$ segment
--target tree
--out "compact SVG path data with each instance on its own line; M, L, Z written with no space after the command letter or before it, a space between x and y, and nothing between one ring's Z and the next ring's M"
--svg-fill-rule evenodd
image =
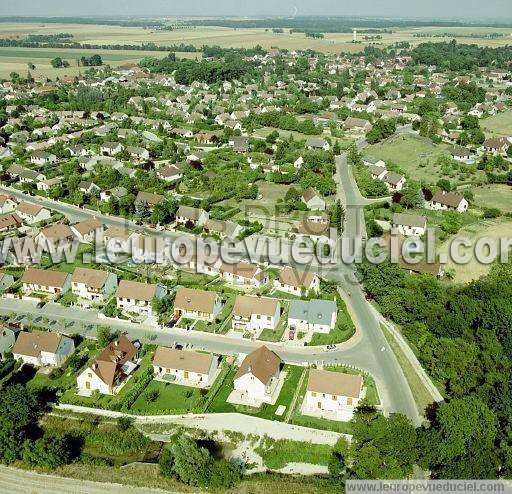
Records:
M142 221L146 219L150 216L150 209L148 204L146 200L141 200L135 203L135 215L138 220Z
M7 463L13 462L21 456L22 446L24 441L27 437L27 430L30 425L36 421L38 414L38 404L35 394L22 385L16 384L8 387L0 391L0 459Z
M420 185L416 182L412 181L408 181L405 186L401 192L402 196L400 200L400 204L407 208L411 208L422 207L424 203L424 199L422 191Z
M101 326L97 328L97 340L100 347L105 347L111 342L118 337L118 332L114 332L110 331L107 327Z
M451 190L451 184L449 180L447 179L440 179L437 183L436 185L442 190L448 192Z
M69 463L72 457L72 450L71 437L58 434L46 434L35 441L24 441L23 448L22 458L25 463L47 469L54 469L65 464Z

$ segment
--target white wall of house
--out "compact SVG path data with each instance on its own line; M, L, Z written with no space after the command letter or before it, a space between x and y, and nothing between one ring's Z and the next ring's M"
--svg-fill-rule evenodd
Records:
M116 290L117 286L117 276L113 273L109 273L107 279L103 288L98 290L90 288L84 283L72 283L72 293L83 299L92 301L97 302L103 302Z
M181 383L185 383L189 382L192 386L199 383L208 385L212 384L214 379L217 368L217 359L213 358L208 373L198 373L179 369L167 368L163 368L155 365L153 366L155 374L161 377L168 375L175 376L177 381L181 381Z
M394 225L402 235L407 236L417 236L419 237L425 234L426 229L423 227L416 227L405 225Z
M232 329L242 328L253 332L257 332L261 331L265 329L275 329L279 323L280 317L280 304L277 304L276 311L274 315L251 314L251 317L246 319L239 318L238 316L233 316L232 323Z
M263 383L251 373L248 373L234 380L234 389L242 392L246 393L248 397L252 400L264 400L269 398L266 392L266 387L264 383Z
M337 420L343 421L347 421L351 420L358 405L359 399L347 397L315 392L307 390L305 401L305 409L315 413L324 412L330 412L335 414Z
M94 391L98 391L102 394L112 394L112 390L109 385L103 382L91 368L87 367L77 378L77 387L80 392L91 393Z

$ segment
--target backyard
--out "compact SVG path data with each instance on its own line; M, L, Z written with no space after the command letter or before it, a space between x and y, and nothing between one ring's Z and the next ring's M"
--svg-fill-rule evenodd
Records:
M512 109L504 112L491 116L483 120L482 121L481 125L484 131L488 131L487 132L492 135L501 136L507 137L512 136Z
M505 184L493 184L491 185L487 185L471 189L474 195L474 199L473 204L479 208L496 208L505 213L512 213L512 188Z

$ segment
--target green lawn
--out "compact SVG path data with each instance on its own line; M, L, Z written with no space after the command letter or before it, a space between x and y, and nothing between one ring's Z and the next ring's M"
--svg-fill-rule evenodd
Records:
M471 190L474 195L474 205L479 208L497 208L504 213L508 213L512 212L512 188L504 184L493 184L474 188Z
M301 376L304 369L302 367L285 365L284 369L288 374L285 382L275 405L264 404L259 408L230 404L226 402L229 395L233 389L233 379L237 371L236 368L231 369L224 382L221 388L206 411L210 413L222 413L235 412L242 413L266 419L282 421L285 419L286 412L280 417L274 414L279 405L283 405L288 409Z
M271 342L280 342L287 327L288 323L288 313L289 307L287 302L282 302L282 304L285 308L281 316L281 318L275 330L267 329L263 330L258 339L259 340Z
M507 137L512 135L512 109L507 111L491 116L481 121L481 127L490 134L495 135Z
M178 385L173 383L166 383L158 381L152 381L141 395L137 399L130 409L131 412L145 414L165 414L186 413L195 409L201 399L202 395L208 392L196 388ZM148 394L153 391L159 392L156 400L152 401L148 401Z
M265 467L276 470L282 468L289 463L308 463L318 465L328 465L332 452L332 446L323 444L314 444L307 442L303 442L287 440L273 440L269 438L265 438L259 446L254 450L262 457Z

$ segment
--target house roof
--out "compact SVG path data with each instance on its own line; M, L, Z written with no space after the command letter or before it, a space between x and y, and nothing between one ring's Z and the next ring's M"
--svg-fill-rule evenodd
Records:
M50 332L37 331L29 332L21 331L12 350L13 354L36 357L40 356L41 352L55 353L63 337L62 335L56 333Z
M427 220L425 216L416 215L400 213L394 213L393 218L393 222L392 220L393 225L402 225L411 227L424 228Z
M461 202L464 198L452 192L438 191L432 198L432 202L436 202L447 206L457 208Z
M229 263L222 263L219 269L221 273L231 273L235 276L244 277L242 278L250 279L254 278L259 269L257 265L241 261L233 264Z
M221 233L229 237L235 234L237 230L238 226L236 223L229 221L209 219L205 224L205 228L210 232Z
M103 224L95 218L91 218L82 221L73 225L73 228L82 235L85 235L103 227Z
M23 274L21 279L22 283L40 285L45 286L62 288L66 282L68 278L68 273L61 272L52 270L47 270L29 267Z
M320 199L323 201L322 197L317 190L312 187L310 187L304 191L303 196L302 194L303 199L306 203L308 202L315 197Z
M164 200L164 196L158 194L140 191L137 196L135 201L136 203L138 202L145 201L148 205L152 206L157 204Z
M132 234L132 232L122 229L124 228L116 227L109 227L104 233L104 238L113 238L127 241Z
M66 239L68 237L73 237L73 234L69 226L62 223L57 223L47 227L40 232L45 237L54 241L58 241L62 239Z
M0 216L0 230L7 228L15 227L17 228L22 225L22 221L16 213L9 213L4 215Z
M97 357L90 366L90 369L95 372L104 383L110 386L113 384L116 376L120 371L122 366L127 362L133 360L137 353L137 349L134 344L123 335L109 344Z
M332 316L337 310L336 302L329 300L319 300L315 299L310 301L298 300L294 300L290 301L288 319L294 319L305 320L311 324L326 324L330 325L332 320Z
M203 209L186 206L180 206L176 214L177 217L183 217L192 220L198 220L200 216L204 211Z
M276 299L265 297L260 297L244 295L238 295L236 298L232 315L247 318L254 314L269 316L273 316L279 306L279 301Z
M124 298L150 302L155 297L157 289L157 285L126 280L121 280L118 287L116 295L117 298Z
M384 179L385 182L395 185L399 183L404 177L401 175L391 171L388 171L385 176Z
M211 354L209 355L202 353L180 350L159 346L156 350L153 359L153 364L160 367L164 368L180 370L193 372L201 374L208 374L211 365L214 358Z
M300 271L296 269L289 267L285 267L280 272L278 280L283 284L300 288L301 287L309 288L311 285L316 275L313 273L305 271Z
M253 375L264 384L266 385L279 369L280 368L281 360L279 356L265 346L262 346L250 354L245 357L234 378L235 380L249 373Z
M316 369L310 369L307 387L308 391L333 395L345 396L355 398L360 398L361 390L363 383L363 379L361 376Z
M185 288L181 288L177 290L174 305L175 309L189 311L213 314L215 304L217 297L217 293L215 292L197 289Z
M103 288L109 276L109 272L100 270L84 268L77 267L74 271L72 278L72 283L82 283L91 288L99 289Z
M323 148L326 143L326 141L321 138L311 137L307 139L306 144L307 147L322 148Z
M17 206L16 210L17 212L31 216L37 216L37 215L43 208L43 207L39 205L33 204L23 201Z

